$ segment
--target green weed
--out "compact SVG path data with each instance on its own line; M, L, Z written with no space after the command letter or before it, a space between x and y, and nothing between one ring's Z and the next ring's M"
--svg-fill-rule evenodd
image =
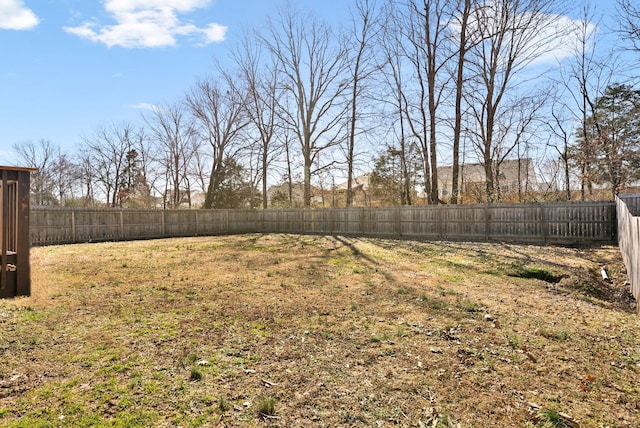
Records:
M263 417L274 416L276 411L275 407L276 401L274 397L271 396L261 397L258 407L258 411L259 415Z

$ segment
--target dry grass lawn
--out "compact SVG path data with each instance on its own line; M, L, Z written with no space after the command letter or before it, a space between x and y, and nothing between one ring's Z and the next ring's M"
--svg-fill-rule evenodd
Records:
M417 427L640 427L640 317L634 313L617 247L580 249L492 244L400 241L335 237L257 234L225 237L207 237L32 248L33 297L0 301L0 425L8 427L147 426ZM601 265L607 265L612 283L603 282L599 274Z

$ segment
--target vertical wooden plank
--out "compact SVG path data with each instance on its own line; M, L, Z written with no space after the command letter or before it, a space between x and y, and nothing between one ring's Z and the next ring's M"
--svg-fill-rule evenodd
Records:
M119 234L118 234L120 239L124 239L125 235L124 230L124 225L123 212L124 211L120 210L119 215Z
M636 310L639 315L640 313L640 217L635 217L634 215L632 225L633 223L632 234L628 238L632 243L634 245L630 245L628 256L631 260L632 279L631 280L632 293L636 300Z
M29 227L30 201L30 172L24 171L18 171L17 196L18 207L17 230L17 239L16 258L17 262L16 277L16 295L21 296L29 296L31 280L30 271L30 250Z
M0 186L1 190L0 211L1 228L0 233L0 291L1 289L0 296L5 297L13 294L14 290L9 290L9 286L7 283L7 268L8 264L7 255L9 218L8 217L8 186L7 171L2 169Z
M540 218L541 228L540 226L542 237L542 243L546 245L547 244L548 226L548 222L545 208L543 204L539 204L540 214Z
M75 214L75 210L72 210L71 213L71 233L72 241L73 243L77 243L76 226Z
M491 217L489 204L485 204L484 214L485 212L484 224L485 228L484 233L486 241L489 241L491 232L490 230L491 226Z

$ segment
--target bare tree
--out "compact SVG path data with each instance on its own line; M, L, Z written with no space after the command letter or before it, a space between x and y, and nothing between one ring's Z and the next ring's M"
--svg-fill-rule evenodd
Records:
M445 68L450 58L450 53L444 48L449 39L449 0L424 0L420 2L408 2L405 9L398 9L395 26L404 35L403 54L412 68L414 88L405 87L402 94L405 99L405 115L413 138L417 140L422 150L425 186L428 202L432 204L438 202L437 151L438 146L437 142L439 114L439 110L448 78Z
M366 94L368 88L366 83L374 73L380 69L373 50L375 41L380 31L380 24L375 0L357 0L355 4L356 11L352 13L350 27L345 34L345 43L347 47L347 67L351 81L349 90L350 106L346 155L347 167L347 183L346 206L350 208L353 204L353 185L354 175L356 140L358 132L358 121L362 118L361 105L361 100Z
M90 157L89 161L93 170L93 178L102 188L105 195L107 204L113 207L121 206L123 201L133 192L136 185L138 176L136 169L138 160L140 143L144 138L143 132L129 123L124 122L120 124L114 123L108 127L102 126L97 129L93 135L83 138Z
M485 191L487 200L493 202L500 198L498 185L500 160L505 158L517 147L519 139L526 130L523 126L531 123L533 110L540 107L538 103L528 103L540 98L528 96L517 91L518 77L524 69L554 46L550 41L559 36L558 31L552 24L557 15L553 13L554 2L547 0L497 0L477 6L472 12L472 24L482 40L469 50L468 62L473 86L466 91L474 122L474 144L478 151L480 162L484 167L486 179ZM530 112L524 112L531 106Z
M209 144L211 151L211 171L204 204L204 208L208 209L215 208L216 194L220 189L224 181L226 164L229 158L237 162L236 156L243 147L241 139L241 132L248 124L246 112L246 95L233 86L209 79L199 81L187 96L186 102L195 120L196 130L200 138Z
M94 188L96 180L96 172L93 163L91 150L87 147L82 147L76 155L76 161L78 176L78 180L81 191L82 198L85 206L91 206L95 204Z
M390 93L388 97L384 97L381 101L392 106L390 115L393 119L388 122L395 124L388 130L393 140L397 140L397 148L400 164L402 189L400 201L400 205L412 205L413 200L409 170L409 144L407 136L409 132L405 117L407 98L404 94L404 59L402 46L403 42L400 31L393 24L397 24L397 4L389 3L385 9L386 22L381 33L380 42L384 56L384 67L381 74L383 79L383 87L387 87Z
M421 10L412 2L412 15L416 17L422 30L414 33L410 39L415 43L422 39L422 49L418 46L416 51L420 52L426 62L426 80L428 92L427 100L428 112L429 144L428 152L423 145L423 152L428 155L431 175L430 179L431 187L427 189L429 203L438 203L437 144L438 115L442 97L446 87L446 81L443 81L442 75L445 67L450 59L443 46L447 41L447 37L449 22L448 8L448 0L423 0ZM428 173L425 168L425 178ZM416 34L420 38L415 38Z
M587 126L588 117L594 116L596 109L596 101L604 92L611 80L616 60L609 52L601 52L598 33L597 16L595 9L589 5L585 5L581 12L581 18L571 30L576 45L572 47L572 58L568 59L566 68L561 68L560 83L563 87L564 101L558 109L567 110L567 114L558 113L554 115L557 127L561 132L573 128L573 123L580 123L575 132L577 138L574 144L570 144L567 155L577 168L580 179L580 196L582 200L586 200L587 194L591 195L595 178L595 171L594 167L596 154L592 136L586 134L591 128L600 133L599 122L595 123L593 128ZM563 125L559 124L557 118L567 116L568 122Z
M50 205L56 203L56 199L54 194L55 190L54 169L55 163L60 156L60 148L49 140L45 139L41 139L36 143L29 141L13 145L13 150L17 153L20 163L27 167L37 168L31 175L31 191L32 203L35 205Z
M290 3L279 11L278 21L268 21L268 31L260 40L274 57L277 64L284 96L291 99L294 110L289 110L284 100L280 100L280 110L283 120L296 134L303 158L304 178L304 206L311 206L311 184L312 174L328 166L324 164L317 167L320 155L339 144L337 126L344 116L345 106L341 98L348 86L344 77L346 52L343 46L337 46L334 42L335 38L330 27L311 14L303 15L294 10Z
M276 134L279 124L278 101L283 92L279 86L277 69L271 58L263 58L261 47L246 33L240 46L233 54L241 79L241 84L245 86L244 90L248 95L245 107L253 130L257 133L255 146L252 151L256 151L258 162L256 173L259 177L262 185L262 206L265 210L268 206L267 184L270 166L282 151L282 146L278 142Z
M145 120L156 143L158 152L157 158L164 185L163 197L164 205L173 208L178 208L186 196L189 206L191 206L191 195L192 191L190 177L193 161L198 148L198 141L195 134L194 125L184 106L178 103L156 107L150 115L146 116Z
M295 138L290 129L285 127L286 128L281 128L278 137L284 151L285 171L283 178L287 186L287 201L289 207L294 207L294 201L293 189L294 183L294 169L293 167L294 157L292 145Z
M636 0L617 0L617 10L620 26L619 31L622 36L632 44L634 50L640 52L640 4L638 4Z
M463 92L465 84L464 75L466 56L468 50L471 37L469 33L469 21L472 8L472 0L458 0L456 7L458 13L454 14L459 17L457 23L459 26L459 33L457 55L457 61L455 69L455 97L452 157L452 179L451 204L458 204L459 189L460 155L460 146L462 131L462 110Z
M57 200L60 205L64 205L68 202L70 202L75 199L74 191L78 180L78 167L75 165L70 157L64 153L60 152L53 163L52 170L53 187L54 187Z
M574 129L570 127L572 122L562 115L567 110L562 108L562 103L558 111L556 111L555 102L551 109L551 115L553 120L547 123L551 132L551 136L555 136L555 139L559 139L561 145L548 143L547 146L553 147L557 154L561 162L563 173L563 188L565 192L565 201L571 200L570 162L569 164L570 154L569 149L574 133ZM563 98L561 94L560 98Z

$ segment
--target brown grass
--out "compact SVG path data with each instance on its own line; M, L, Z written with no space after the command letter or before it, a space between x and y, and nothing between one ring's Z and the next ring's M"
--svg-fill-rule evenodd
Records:
M467 243L437 243L290 235L246 235L32 248L33 297L0 301L0 426L284 426L542 427L546 426L623 427L640 426L640 319L634 312L619 254L615 247L583 249ZM614 283L603 283L598 271L606 263Z

